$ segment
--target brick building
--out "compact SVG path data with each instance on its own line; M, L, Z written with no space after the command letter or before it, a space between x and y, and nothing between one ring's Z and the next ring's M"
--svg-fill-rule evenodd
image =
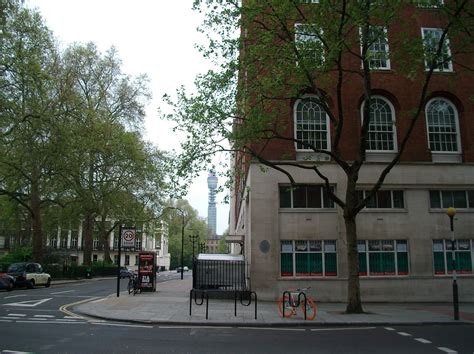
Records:
M458 210L455 219L455 249L460 301L472 301L474 296L474 148L472 141L474 134L474 74L468 68L474 68L472 47L462 47L462 38L450 37L449 32L442 46L425 96L421 103L422 110L398 164L388 174L381 188L357 217L358 253L362 300L367 301L450 301L452 297L451 231L446 209L453 206ZM320 92L308 90L274 102L275 108L268 109L286 127L280 132L282 139L274 139L258 145L261 155L292 175L298 188L290 188L290 179L280 170L262 168L262 161L235 156L236 185L231 204L230 235L243 244L244 254L249 264L249 282L260 298L275 299L287 288L311 286L316 298L323 301L345 301L347 297L348 264L343 210L324 191L324 181L309 168L299 168L291 164L309 167L317 165L322 175L326 176L336 196L345 200L347 176L331 156L308 148L310 144L318 149L332 151L335 139L340 139L339 150L348 162L357 158L364 107L364 90L361 61L356 55L345 55L344 60L345 71L341 107L337 101L336 73L327 72L328 79L322 85L326 104L335 117L339 117L343 106L345 118L343 134L338 138L335 125L321 101ZM415 110L419 105L423 82L430 65L428 54L437 50L436 43L442 37L448 22L443 8L455 2L416 1L401 8L399 14L401 20L374 29L368 50L371 79L370 123L368 127L365 160L358 177L357 198L364 199L382 171L398 153ZM286 23L296 46L310 42L317 44L309 50L318 49L314 26L302 15ZM411 40L418 40L424 53L415 72L408 76L404 70L407 57L397 52L402 34ZM247 23L243 29L242 58L256 41L253 31L264 27L261 22ZM244 87L257 74L244 72L239 78ZM310 6L320 6L319 1L306 1L301 13L310 12ZM362 49L355 46L349 49L354 53ZM295 71L305 64L296 62ZM276 39L276 48L282 44Z

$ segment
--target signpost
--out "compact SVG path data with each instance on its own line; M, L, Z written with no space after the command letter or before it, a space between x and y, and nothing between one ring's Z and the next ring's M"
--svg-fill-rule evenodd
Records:
M117 297L119 297L120 289L120 272L121 256L121 252L122 246L126 250L135 249L136 229L134 228L123 228L121 224L119 227L119 237L118 248L117 281Z

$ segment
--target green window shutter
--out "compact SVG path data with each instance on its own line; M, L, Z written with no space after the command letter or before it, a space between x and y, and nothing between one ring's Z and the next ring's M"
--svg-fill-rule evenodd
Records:
M409 274L408 269L408 253L404 252L398 252L397 255L398 275L407 275Z
M456 267L458 271L459 269L459 273L462 273L467 274L472 273L472 266L471 253L469 252L456 252Z
M395 254L392 252L383 252L382 254L381 252L382 263L383 273L386 275L394 275L395 273Z
M367 263L366 261L367 257L365 251L364 253L360 253L358 254L359 260L359 275L364 276L368 275L367 274Z
M292 253L281 253L281 276L293 276L293 260Z
M337 276L337 257L336 253L325 253L324 258L325 256L325 275L328 276Z
M382 275L383 273L381 254L376 252L371 252L373 253L369 253L369 271L370 275Z
M439 275L440 274L446 274L445 262L444 257L444 252L435 252L433 253L434 259L434 273Z
M296 253L296 275L299 276L309 275L309 254L307 253Z
M322 254L320 253L311 253L309 254L310 262L310 275L316 275L321 276L323 275L322 258Z

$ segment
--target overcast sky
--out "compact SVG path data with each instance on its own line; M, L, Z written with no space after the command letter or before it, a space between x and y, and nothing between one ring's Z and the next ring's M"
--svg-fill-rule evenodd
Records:
M150 76L153 99L147 108L145 137L163 150L179 149L179 139L171 131L172 123L158 120L158 107L167 110L160 101L164 93L173 94L181 84L191 88L196 74L206 71L210 66L193 46L197 43L205 43L205 38L195 30L201 22L200 15L191 10L193 0L136 0L132 2L128 0L27 0L27 4L38 9L41 13L47 24L63 47L73 42L95 42L102 52L112 46L116 47L123 62L123 72L133 75L144 73ZM203 172L194 182L186 198L202 217L207 217L207 172ZM225 196L218 197L217 214L217 231L220 235L227 228L229 207L221 202Z

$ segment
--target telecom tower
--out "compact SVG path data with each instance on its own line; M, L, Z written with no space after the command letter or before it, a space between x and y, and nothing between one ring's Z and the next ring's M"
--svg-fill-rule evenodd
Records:
M209 193L208 202L208 227L211 232L211 237L216 237L216 191L218 182L218 178L216 177L215 172L211 170L208 176L207 181Z

